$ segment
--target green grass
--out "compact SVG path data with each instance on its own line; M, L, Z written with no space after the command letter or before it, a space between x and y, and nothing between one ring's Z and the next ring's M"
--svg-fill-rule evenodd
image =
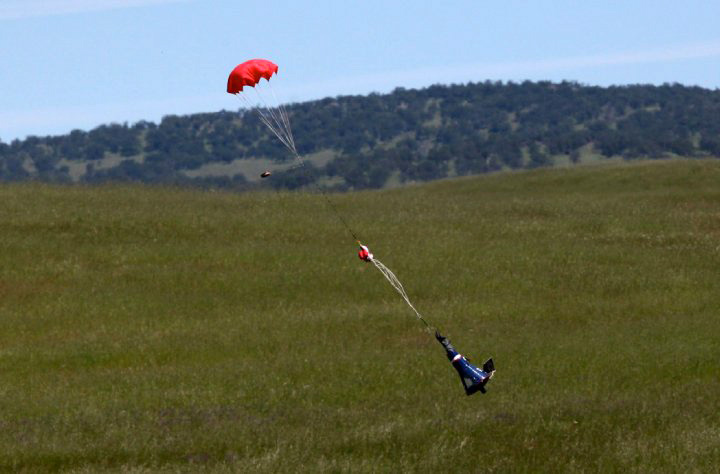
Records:
M376 255L400 277L418 309L476 363L493 355L498 370L487 395L466 396L444 354L378 272L355 257L354 242L317 195L274 193L231 194L142 187L64 187L36 184L2 185L0 194L0 471L26 472L62 470L74 472L479 472L710 472L720 461L720 162L684 161L536 171L451 180L395 190L334 196L335 204Z

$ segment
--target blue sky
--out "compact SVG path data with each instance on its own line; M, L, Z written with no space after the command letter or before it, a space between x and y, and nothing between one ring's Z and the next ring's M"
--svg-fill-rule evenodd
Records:
M458 83L487 80L572 80L597 85L676 82L720 89L720 1L677 0L576 1L560 0L446 1L442 2L391 0L268 0L259 2L211 0L1 0L0 5L0 140L7 142L30 135L64 134L75 128L87 130L107 122L159 121L163 115L238 109L238 100L224 92L228 73L239 63L254 57L269 58L281 66L274 89L283 101L301 101L328 96L390 91L396 87L421 87L437 83Z

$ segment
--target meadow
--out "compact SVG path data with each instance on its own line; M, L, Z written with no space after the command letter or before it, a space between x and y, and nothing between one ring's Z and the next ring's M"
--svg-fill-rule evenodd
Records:
M720 464L720 161L696 160L553 169L448 180L390 190L334 195L332 201L363 241L401 279L417 309L475 363L492 355L498 370L485 395L466 396L443 351L374 267L358 260L353 239L317 194L261 192L241 194L124 185L89 187L29 183L0 185L0 471L31 472L711 472Z

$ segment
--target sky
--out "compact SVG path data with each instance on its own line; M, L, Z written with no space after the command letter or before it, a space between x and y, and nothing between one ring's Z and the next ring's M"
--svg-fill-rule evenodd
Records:
M678 83L720 89L720 2L716 0L603 0L447 0L442 2L419 0L268 0L256 2L229 0L0 0L0 140L6 142L27 137L64 134L74 129L89 130L102 124L160 120L164 115L236 110L243 104L225 92L227 76L236 65L250 58L267 58L281 67L272 87L281 102L294 102L351 94L386 93L397 87L411 88L482 81L571 80L594 85Z

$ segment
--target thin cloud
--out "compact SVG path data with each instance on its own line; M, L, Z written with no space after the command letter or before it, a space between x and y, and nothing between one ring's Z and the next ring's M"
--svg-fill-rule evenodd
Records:
M150 6L164 4L185 2L191 0L5 0L0 5L0 20L17 19L48 16L101 11L124 8Z
M422 87L438 83L459 83L489 79L518 80L543 76L562 76L571 79L588 71L594 72L607 67L670 63L697 59L720 58L720 39L709 42L678 45L662 48L560 58L488 63L475 63L451 66L389 71L383 73L346 77L338 77L309 84L296 81L290 76L278 77L278 99L283 102L305 101L324 97L348 94L363 94L374 91L385 92L399 86L411 88ZM158 100L141 100L130 102L98 104L80 106L26 110L0 110L0 139L8 140L30 134L65 133L73 128L87 129L113 121L157 120L164 115L173 113L180 114L223 109L237 109L242 104L228 99L223 91L203 96L176 97ZM622 73L618 73L615 84L623 84ZM719 87L719 82L708 83L705 87ZM714 76L709 81L717 81Z
M398 86L409 87L420 87L436 83L457 83L489 79L520 80L528 78L536 78L540 75L556 76L560 74L581 73L585 70L600 69L608 67L668 63L697 59L720 58L720 39L708 42L677 45L653 49L565 57L481 63L471 63L447 66L437 66L400 70L391 70L383 72L349 77L339 77L320 82L295 86L288 84L287 88L290 95L298 98L309 95L316 96L320 91L327 90L329 95L366 92L370 90L385 91Z
M597 67L621 65L637 65L653 63L671 62L720 56L720 39L712 42L679 45L658 49L605 54L577 56L564 58L533 60L481 65L476 65L470 68L476 70L484 70L499 73L546 72L552 72Z

